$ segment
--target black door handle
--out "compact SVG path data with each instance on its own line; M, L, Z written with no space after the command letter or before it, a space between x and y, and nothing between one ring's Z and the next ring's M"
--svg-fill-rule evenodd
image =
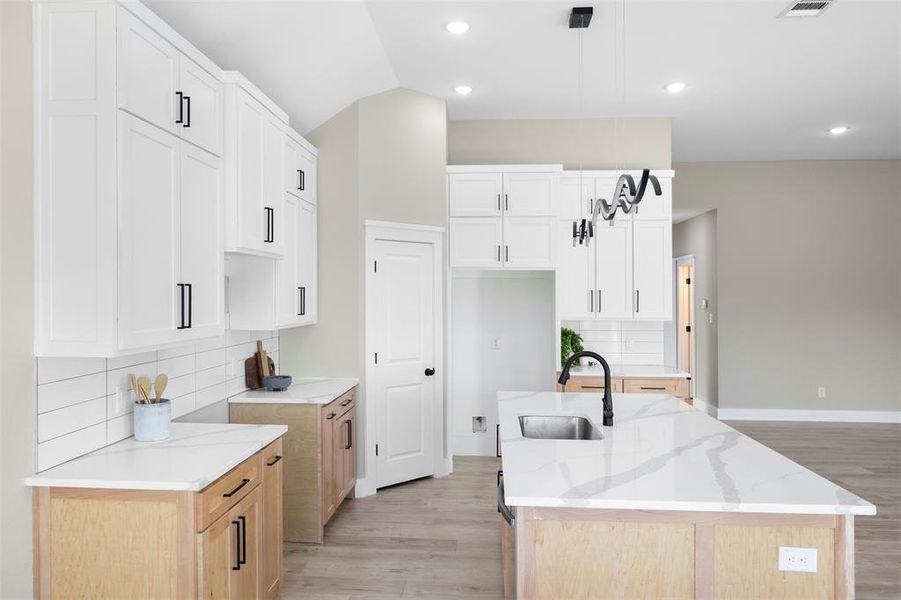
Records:
M188 298L187 307L188 305L187 316L187 323L186 328L192 328L193 322L192 314L193 300L193 295L192 284L184 284L187 289Z
M182 127L188 128L190 127L191 107L190 96L185 95L184 100L186 104L186 115L185 122Z
M241 563L240 559L241 549L241 522L236 520L231 522L231 524L236 526L236 538L235 536L236 544L235 551L236 555L235 558L236 560L235 565L232 566L232 570L240 570Z
M425 371L425 375L428 376L433 376L435 373L435 369L433 368L426 368Z
M181 283L178 283L177 286L179 288L180 296L180 321L177 329L181 330L186 328L185 317L185 284Z
M239 558L239 564L246 564L247 560L247 551L246 547L247 541L247 532L246 517L242 515L238 517L241 524L240 531L241 529L241 554Z
M347 427L347 436L345 444L345 450L351 449L353 444L352 421L350 420L344 420Z
M182 124L184 121L184 102L183 97L184 99L183 93L179 91L176 94L178 98L179 110L179 114L178 119L174 122L177 124Z

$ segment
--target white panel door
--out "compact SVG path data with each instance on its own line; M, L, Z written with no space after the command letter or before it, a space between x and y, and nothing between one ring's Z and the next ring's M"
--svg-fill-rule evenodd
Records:
M269 220L268 212L264 211L263 196L263 125L267 112L263 105L254 99L241 88L237 92L237 154L238 176L237 245L243 249L262 251L268 244L262 240L268 239L267 232Z
M556 265L556 232L559 221L555 216L549 217L505 217L503 225L503 265L508 268L546 270L554 269Z
M498 173L455 173L448 176L449 209L451 217L460 216L474 216L478 217L499 216L502 212L502 175Z
M376 240L373 252L378 266L372 277L376 305L373 348L377 348L370 399L376 412L378 453L377 462L377 488L434 474L434 456L435 380L433 376L435 367L435 304L438 300L435 291L433 248L432 244Z
M592 256L594 252L594 246L573 245L572 228L572 221L557 221L558 231L558 264L556 272L556 292L557 312L559 319L578 320L594 319L595 301L592 285L594 280Z
M118 145L119 156L118 199L119 225L118 253L119 345L122 350L176 341L176 313L181 296L177 285L178 179L179 141L175 136L126 113L120 113Z
M559 180L559 173L504 173L503 178L503 205L505 214L509 216L558 216L558 207L556 202Z
M179 231L180 246L179 251L180 274L177 282L191 286L186 289L188 317L186 327L179 331L179 338L190 339L215 336L224 332L224 263L222 230L223 169L221 159L188 143L181 143L179 211L180 218Z
M559 219L578 220L590 216L591 209L590 204L594 194L594 178L590 177L581 178L576 174L567 174L560 179L560 194Z
M299 205L297 239L298 249L297 260L300 309L299 323L304 325L317 323L318 313L318 238L317 209L316 205L300 200Z
M212 75L183 54L180 59L179 86L184 95L181 123L177 131L179 135L218 156L222 154L223 118L223 93L222 84Z
M276 315L278 327L291 327L298 323L301 311L301 284L298 279L299 241L300 232L299 223L299 206L300 200L286 193L284 208L285 230L286 235L285 246L285 258L276 261Z
M179 114L178 84L180 52L153 30L126 10L119 7L117 13L118 27L117 84L118 106L169 131L175 131Z
M450 267L487 268L499 268L503 265L502 260L502 219L498 217L477 218L473 217L449 218L450 254Z
M277 119L267 111L263 124L263 182L263 210L268 209L268 224L265 218L263 232L264 246L263 250L270 254L282 257L285 252L285 237L286 233L284 209L285 196L284 175L284 160L283 156L285 145L284 124Z
M633 225L634 271L633 278L634 284L633 311L635 320L672 320L672 259L671 224L669 220L649 221L635 219Z
M613 227L604 221L599 222L592 242L595 261L595 294L594 298L596 318L607 319L630 319L632 315L632 221L630 217L615 220Z

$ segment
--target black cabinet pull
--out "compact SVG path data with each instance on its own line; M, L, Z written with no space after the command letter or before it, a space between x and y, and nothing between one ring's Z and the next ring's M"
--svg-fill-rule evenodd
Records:
M501 209L501 195L499 192L497 195L497 210L500 211Z
M184 100L186 104L186 115L185 122L182 127L188 128L190 127L191 115L191 101L190 96L185 95Z
M223 494L223 497L231 497L235 494L248 483L251 481L247 478L243 478L241 483L235 488L229 492Z
M666 391L666 387L641 386L640 387L641 390L656 391Z
M500 437L500 424L498 423L496 427L496 457L501 458ZM499 478L501 472L499 470Z
M305 286L301 286L301 315L304 316L306 315L306 290Z
M179 110L179 114L178 118L175 122L176 124L180 124L184 122L183 120L184 116L184 104L183 97L184 99L183 93L179 91L175 93L178 99Z
M345 450L352 449L353 440L352 425L352 421L348 419L349 420L345 420L345 424L347 427L347 436L345 446Z
M241 522L236 520L232 520L231 524L236 526L236 534L235 538L236 542L235 551L235 565L232 566L232 570L240 570L241 563L240 561L241 539Z
M497 245L497 261L500 262L501 262L501 246L499 245Z
M332 420L336 415L336 413L335 413L331 412L333 413L329 413L326 418L328 420Z
M181 330L186 328L185 321L185 284L182 283L178 283L177 286L179 289L179 293L180 297L179 301L180 305L180 320L177 329Z
M599 288L597 291L598 312L602 312L603 311L602 306L603 306L602 301L602 292Z
M509 245L505 245L505 262L509 262Z
M187 314L187 324L185 328L191 328L193 324L192 310L193 304L193 291L192 284L183 284L187 290L187 295L188 299L187 306L188 307Z
M299 171L300 177L300 181L299 190L304 192L305 188L305 171L301 169Z
M280 455L275 455L272 460L266 463L266 466L272 466L279 462L283 457Z
M266 231L264 241L266 243L270 243L274 242L274 209L270 207L264 207L264 211L266 219Z
M340 403L340 406L344 407L345 406L349 405L353 400L352 396L351 398L349 398Z
M247 560L247 532L246 517L242 515L237 518L241 524L240 530L241 532L241 554L239 560L239 565L246 564Z
M507 211L509 210L509 201L508 194L504 194L504 201L505 205L504 210Z
M302 190L303 189L302 182L302 177L303 177L301 169L297 169L298 177L298 184L296 189L298 190Z
M594 295L593 290L589 290L590 308L589 312L593 313L594 311Z

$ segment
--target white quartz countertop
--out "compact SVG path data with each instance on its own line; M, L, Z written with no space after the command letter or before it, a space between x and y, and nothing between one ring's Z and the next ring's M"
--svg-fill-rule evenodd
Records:
M156 442L138 442L131 437L37 474L26 479L26 485L31 486L149 490L199 491L284 434L288 428L283 425L246 425L172 422L170 439Z
M665 366L649 365L618 365L612 364L610 366L612 378L689 378L690 374L677 368ZM580 376L603 377L604 373L602 368L598 365L589 367L573 366L570 371L570 376ZM558 372L562 369L558 368Z
M601 427L601 403L598 394L539 392L498 392L501 444L506 502L510 506L814 514L845 514L874 515L875 506L715 419L668 395L613 394L614 427ZM535 414L565 414L586 416L599 427L605 439L590 441L526 439L521 434L518 416Z
M349 390L358 385L359 380L355 378L296 378L288 389L284 391L268 391L264 389L248 391L230 398L228 403L260 403L275 404L279 403L292 404L328 404Z

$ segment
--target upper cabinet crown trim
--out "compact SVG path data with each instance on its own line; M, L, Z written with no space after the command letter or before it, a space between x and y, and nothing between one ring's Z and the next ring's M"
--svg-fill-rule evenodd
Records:
M632 174L641 173L642 169L628 168L616 170L615 169L601 170L564 170L561 177L568 178L572 178L580 176L587 177L614 177L622 173ZM650 173L660 178L673 178L675 175L675 171L671 169L650 169Z
M563 164L538 164L526 165L520 164L518 165L447 165L447 173L451 174L458 173L505 173L528 172L540 173L553 172L563 172Z
M222 77L224 83L237 85L242 88L258 101L277 118L285 124L289 124L289 118L286 112L276 104L263 92L243 75L237 71L222 71Z

